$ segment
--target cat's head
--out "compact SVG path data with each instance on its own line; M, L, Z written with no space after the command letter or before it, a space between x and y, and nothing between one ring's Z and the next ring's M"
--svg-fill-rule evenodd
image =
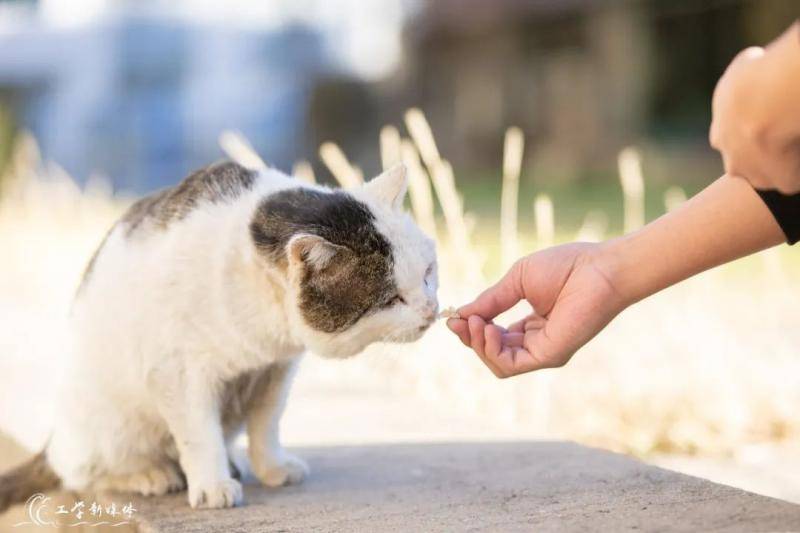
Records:
M275 267L286 273L291 325L308 348L321 356L344 357L360 352L373 341L408 342L418 339L435 320L438 309L436 293L438 286L435 244L416 225L402 207L407 188L406 168L400 164L358 188L347 190L330 190L305 186L283 190L266 197L260 204L250 226L250 232L258 250Z

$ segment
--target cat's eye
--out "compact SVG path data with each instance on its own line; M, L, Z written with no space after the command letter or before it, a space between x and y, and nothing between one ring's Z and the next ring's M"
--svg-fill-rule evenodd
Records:
M396 294L391 298L384 303L384 307L390 307L395 305L399 303L406 303L404 298L399 294Z
M428 266L428 267L425 272L424 278L423 281L426 287L430 287L431 283L431 277L433 273L434 269L434 265L433 263Z

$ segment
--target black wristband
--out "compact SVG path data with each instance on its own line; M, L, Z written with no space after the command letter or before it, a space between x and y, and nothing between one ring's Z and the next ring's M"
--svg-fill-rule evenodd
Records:
M785 195L773 190L758 190L756 191L769 209L786 236L787 241L790 245L800 241L800 193L789 195Z

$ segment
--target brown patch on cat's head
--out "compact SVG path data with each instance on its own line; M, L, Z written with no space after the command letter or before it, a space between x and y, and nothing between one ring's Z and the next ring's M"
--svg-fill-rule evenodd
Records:
M354 325L359 319L372 311L390 304L398 296L393 276L393 258L391 246L374 225L374 216L364 204L342 191L326 192L301 188L280 191L264 199L258 208L250 226L250 232L257 249L273 263L285 268L298 285L299 297L298 305L305 321L314 329L328 333L340 332Z

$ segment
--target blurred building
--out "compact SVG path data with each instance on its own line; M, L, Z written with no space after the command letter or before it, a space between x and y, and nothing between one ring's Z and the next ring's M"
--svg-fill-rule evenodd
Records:
M734 54L745 45L766 43L800 15L797 0L292 0L207 2L195 0L0 0L0 105L13 110L14 120L39 138L44 155L81 180L96 172L111 177L116 187L141 192L176 181L188 171L221 156L216 140L223 129L240 129L269 162L286 169L298 158L314 160L318 144L329 139L340 143L349 157L370 173L377 171L379 127L389 122L401 126L405 108L418 105L428 114L441 149L463 175L499 167L503 134L508 125L519 125L527 134L527 166L550 179L577 179L608 173L621 146L632 143L671 146L670 162L691 151L715 159L707 147L706 133L714 84Z
M528 136L529 156L537 164L564 176L588 174L594 169L612 166L619 148L630 143L655 142L705 146L710 115L710 100L716 81L735 54L747 45L768 43L800 15L800 3L795 0L721 1L675 0L626 1L622 0L494 0L432 0L407 29L406 99L427 110L446 155L466 166L498 168L503 132L510 125L520 125Z
M348 55L330 41L353 48L354 31L344 40L337 33L339 15L313 1L257 3L238 1L212 6L199 2L85 0L52 1L0 3L0 96L13 110L16 121L35 135L46 158L59 164L81 181L94 172L110 177L116 188L142 192L175 182L190 170L222 156L217 138L224 129L240 130L272 164L288 169L296 159L317 151L308 127L312 93L322 77L348 76L366 79L374 73L376 61L363 61L363 52ZM400 30L396 9L371 14L387 20ZM397 0L382 0L375 5L393 7ZM367 18L363 27L382 29ZM385 34L376 41L386 42Z
M38 26L0 36L0 48L14 53L0 53L0 83L13 98L19 119L40 141L44 153L79 178L96 171L113 177L116 187L142 191L174 181L188 170L221 155L216 140L221 130L232 127L240 130L258 145L266 147L276 162L286 164L295 156L298 144L302 145L308 92L324 67L318 34L299 26L273 31L262 31L191 26L181 22L129 16L79 29L66 29Z
M629 143L654 147L669 164L662 173L665 179L711 179L719 166L719 156L707 146L711 96L717 80L739 49L755 44L766 44L800 16L800 3L795 0L428 0L405 25L402 62L394 73L378 81L325 78L316 86L312 100L311 134L317 142L335 138L356 161L376 170L377 134L383 123L402 125L402 111L411 106L421 107L429 118L442 153L455 164L462 179L474 175L498 175L504 132L511 125L520 126L526 134L526 174L552 180L575 180L614 175L618 151Z

